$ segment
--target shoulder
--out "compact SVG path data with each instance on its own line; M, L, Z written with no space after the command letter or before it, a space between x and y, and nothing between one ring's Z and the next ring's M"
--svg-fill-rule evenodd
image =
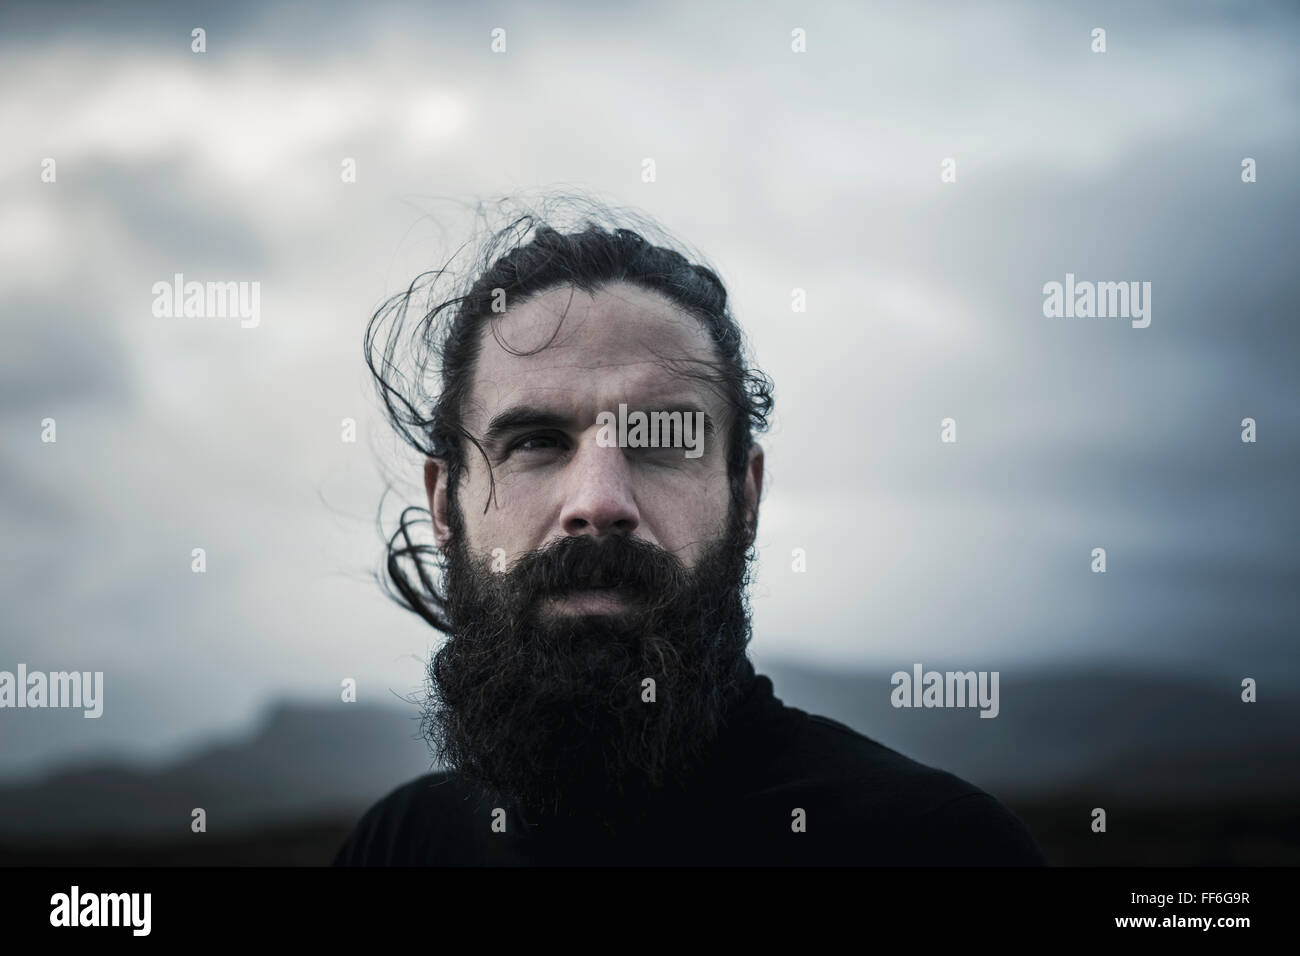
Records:
M455 849L449 846L446 835L464 831L456 826L466 821L480 809L482 797L449 772L437 772L424 775L398 787L379 800L364 813L338 851L333 862L334 866L387 866L420 865L454 855Z
M980 865L987 866L1046 865L1045 857L1022 821L992 795L956 775L914 760L834 720L786 706L793 729L787 778L809 804L809 834L814 810L820 811L823 826L830 823L846 854L861 862L907 865Z
M917 862L922 864L1000 866L1046 866L1047 861L1038 845L1021 820L990 794L972 786L972 792L956 798L922 815L918 820Z

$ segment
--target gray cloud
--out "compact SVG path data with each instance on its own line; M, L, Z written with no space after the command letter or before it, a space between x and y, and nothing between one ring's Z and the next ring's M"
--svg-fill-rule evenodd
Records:
M925 14L903 3L793 10L671 4L611 13L591 5L501 8L498 23L438 6L224 5L219 8L11 4L0 15L0 118L14 147L0 161L6 192L0 243L2 529L6 538L0 666L104 668L110 716L93 733L26 715L21 746L1 748L0 773L93 746L155 755L247 718L270 695L330 700L345 675L379 698L418 688L432 634L383 600L366 576L379 555L372 520L381 490L370 448L392 453L361 365L361 328L378 301L445 257L460 235L436 198L490 195L552 182L574 182L651 212L717 261L778 397L756 596L756 650L833 662L975 656L1039 663L1128 659L1234 673L1247 665L1295 672L1287 625L1296 615L1296 204L1300 130L1292 5L947 6ZM263 326L152 317L149 287L173 274L263 282ZM1153 326L1043 318L1041 287L1070 270L1083 278L1153 281ZM1113 569L1103 581L1085 570L1094 544L1108 546ZM191 26L208 27L210 54L187 53ZM1260 444L1236 441L1241 416L1259 418ZM958 417L960 444L939 446L938 421ZM59 445L39 445L42 415L59 418ZM488 29L507 26L511 52L489 54ZM1088 30L1107 26L1110 52L1088 53ZM809 29L809 54L788 52L794 25ZM808 549L809 574L789 573L790 548ZM37 181L42 157L58 158L59 183ZM356 446L338 441L342 417L361 423ZM957 158L958 183L938 183L939 160ZM1238 163L1257 157L1260 182L1241 184ZM207 576L188 571L194 546L209 551ZM790 313L791 288L808 289L810 312ZM341 185L339 162L357 157L359 182ZM639 181L645 156L658 160L659 182Z

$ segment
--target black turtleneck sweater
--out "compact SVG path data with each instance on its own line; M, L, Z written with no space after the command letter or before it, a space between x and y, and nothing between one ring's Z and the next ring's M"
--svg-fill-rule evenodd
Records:
M987 793L949 773L924 766L836 722L782 704L766 676L757 676L728 718L707 766L693 777L691 787L663 803L636 826L610 831L579 820L529 819L504 800L487 796L452 772L425 775L393 791L365 813L333 860L336 866L720 865L1043 866L1046 860L1020 820Z

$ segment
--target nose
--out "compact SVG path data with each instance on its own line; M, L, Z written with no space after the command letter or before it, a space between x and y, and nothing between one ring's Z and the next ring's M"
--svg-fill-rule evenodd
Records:
M630 534L639 526L639 512L634 495L631 469L623 450L618 447L603 447L597 442L594 433L584 437L565 470L565 497L560 516L561 528L566 535Z

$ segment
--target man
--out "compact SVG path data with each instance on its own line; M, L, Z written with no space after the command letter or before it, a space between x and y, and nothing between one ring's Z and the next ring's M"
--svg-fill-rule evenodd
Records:
M750 623L746 592L764 473L764 452L755 441L772 406L771 382L749 364L723 285L713 271L631 229L587 226L564 234L529 214L491 237L463 294L434 300L416 327L411 365L402 367L408 312L418 284L380 308L367 331L367 356L394 426L421 454L434 543L415 545L408 512L389 544L388 576L402 602L449 636L430 664L423 727L443 768L397 789L367 812L336 857L337 865L484 865L659 864L1040 865L1044 858L1020 821L987 794L950 774L923 766L832 720L783 705L747 658ZM445 594L439 591L424 559L441 555ZM436 395L423 390L433 358L440 360Z

